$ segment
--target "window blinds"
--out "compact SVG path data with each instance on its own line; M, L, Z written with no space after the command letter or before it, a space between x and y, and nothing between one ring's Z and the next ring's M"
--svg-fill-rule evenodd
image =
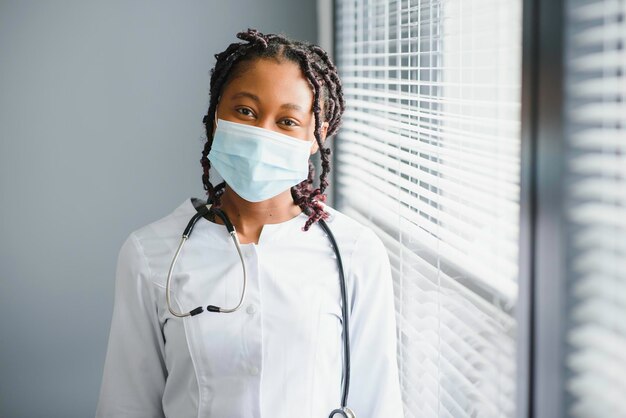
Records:
M571 0L566 3L566 115L568 155L567 163L568 231L568 281L570 292L569 326L566 334L568 353L566 363L567 388L569 396L568 414L577 417L625 418L626 370L626 78L626 0L580 1Z
M393 270L398 324L398 354L406 417L509 417L515 414L515 308L517 295L520 152L521 6L520 0L336 0L336 55L347 103L344 123L337 138L336 159L337 208L374 228L388 248Z

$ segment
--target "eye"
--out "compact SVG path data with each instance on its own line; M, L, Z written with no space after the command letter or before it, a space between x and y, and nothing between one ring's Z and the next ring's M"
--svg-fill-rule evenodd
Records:
M253 111L250 109L246 107L239 107L241 108L237 108L236 111L237 112L245 116L253 117L254 115Z
M295 121L296 120L286 118L286 119L281 120L281 124L282 123L286 126L291 127L295 127L300 125Z

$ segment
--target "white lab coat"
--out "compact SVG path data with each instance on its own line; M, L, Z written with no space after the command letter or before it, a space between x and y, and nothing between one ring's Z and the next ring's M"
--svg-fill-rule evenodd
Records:
M301 230L307 218L303 213L283 223L264 225L258 244L241 244L248 268L248 283L245 304L235 313L205 313L182 319L172 316L167 309L165 291L167 272L185 226L196 210L188 198L169 215L131 233L120 250L116 275L115 298L109 341L96 417L245 418L323 418L340 405L342 371L341 300L337 264L330 242L319 225L313 225L307 233ZM329 206L331 217L327 222L336 238L343 259L349 298L351 344L351 380L348 404L360 418L403 418L396 357L394 300L390 267L385 247L373 231ZM229 308L237 304L242 287L241 262L225 227L201 218L182 251L172 278L172 303L176 310L186 312L198 306L216 305Z

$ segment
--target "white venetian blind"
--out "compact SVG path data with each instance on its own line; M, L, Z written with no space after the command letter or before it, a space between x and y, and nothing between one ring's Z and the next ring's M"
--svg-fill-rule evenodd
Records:
M515 412L515 310L517 295L520 152L521 0L336 0L336 55L347 103L345 121L337 139L337 205L340 210L374 228L388 248L393 269L398 323L399 358L406 417L513 417Z
M568 187L568 279L570 294L569 325L567 335L567 387L569 398L567 412L569 416L613 418L626 416L626 256L626 1L622 0L568 1L566 8L566 105L567 143L569 148L567 169Z

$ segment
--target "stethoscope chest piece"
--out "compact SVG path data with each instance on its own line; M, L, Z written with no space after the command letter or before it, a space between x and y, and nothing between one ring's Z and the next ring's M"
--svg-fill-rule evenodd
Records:
M353 411L349 408L348 407L344 407L342 408L333 410L330 415L329 418L356 418L356 416Z

